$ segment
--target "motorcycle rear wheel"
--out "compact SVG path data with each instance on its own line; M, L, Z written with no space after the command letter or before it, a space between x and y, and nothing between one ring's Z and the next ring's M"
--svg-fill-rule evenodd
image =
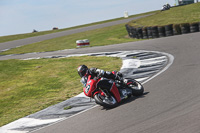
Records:
M115 98L112 96L109 98L106 97L101 95L102 94L96 94L94 97L96 103L106 108L112 108L117 106L118 104Z

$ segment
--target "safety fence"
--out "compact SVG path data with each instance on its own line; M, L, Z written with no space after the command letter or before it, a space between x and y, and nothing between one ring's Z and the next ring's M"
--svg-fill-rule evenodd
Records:
M200 30L200 22L195 22L193 23L186 23L176 24L172 24L161 26L152 26L146 27L148 26L138 27L134 27L127 24L125 26L128 33L131 38L144 39L157 38L170 36L177 35L186 34L190 33L199 32Z

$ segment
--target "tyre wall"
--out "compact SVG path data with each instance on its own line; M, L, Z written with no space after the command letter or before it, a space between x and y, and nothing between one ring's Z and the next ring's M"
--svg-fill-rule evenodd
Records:
M128 33L129 37L133 38L142 39L147 39L156 38L172 36L177 35L186 34L190 33L199 32L200 30L200 22L195 22L193 23L186 23L176 24L172 24L161 26L154 26L144 27L146 26L140 27L134 27L127 24L125 26Z

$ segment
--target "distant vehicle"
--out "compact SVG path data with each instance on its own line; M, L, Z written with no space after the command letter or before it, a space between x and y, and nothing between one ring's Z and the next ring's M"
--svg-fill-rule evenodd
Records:
M58 27L53 27L53 30L58 30Z
M163 5L161 12L162 11L168 10L172 7L168 4L164 5Z
M32 33L39 32L37 30L33 29Z

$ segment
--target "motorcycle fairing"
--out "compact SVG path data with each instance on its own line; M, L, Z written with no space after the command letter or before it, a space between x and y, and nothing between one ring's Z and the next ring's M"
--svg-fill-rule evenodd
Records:
M111 91L115 98L116 98L117 102L120 102L121 100L120 94L118 88L116 86L115 82L114 82L110 91Z
M97 80L91 79L91 75L89 75L87 81L86 87L83 88L83 91L86 96L91 97L92 97L92 92L95 90L96 86Z
M89 75L87 81L86 87L83 88L83 91L86 96L91 97L92 97L98 93L99 93L104 96L106 95L100 90L95 91L96 87L97 89L96 85L99 80L97 80L91 79L91 75ZM121 98L119 92L119 91L114 81L110 90L112 94L113 94L117 101L118 102L122 101L121 100Z

